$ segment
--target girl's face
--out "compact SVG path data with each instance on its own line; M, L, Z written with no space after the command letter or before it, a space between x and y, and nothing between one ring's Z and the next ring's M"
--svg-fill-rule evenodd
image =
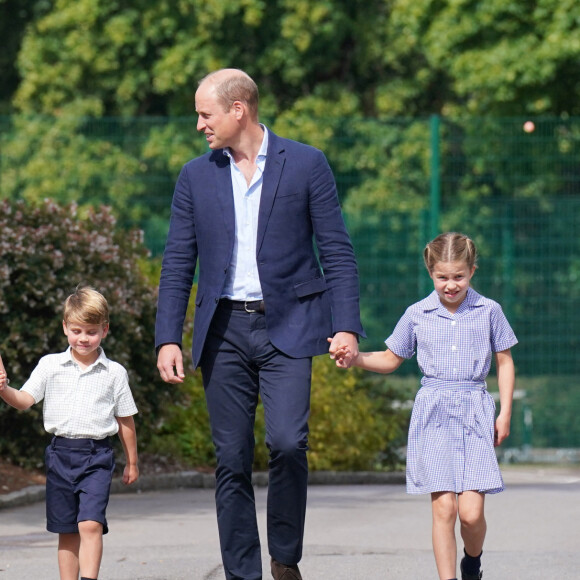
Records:
M458 308L465 298L472 277L475 271L475 266L470 268L466 262L456 261L458 262L436 262L430 275L434 283L434 287L439 297L441 302L447 309L450 313L455 313Z

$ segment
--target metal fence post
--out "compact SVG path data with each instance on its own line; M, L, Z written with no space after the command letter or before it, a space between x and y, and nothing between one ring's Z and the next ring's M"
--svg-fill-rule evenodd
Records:
M430 142L431 152L430 175L430 238L433 239L439 234L440 204L440 150L439 146L440 130L440 119L439 115L432 115L430 119Z

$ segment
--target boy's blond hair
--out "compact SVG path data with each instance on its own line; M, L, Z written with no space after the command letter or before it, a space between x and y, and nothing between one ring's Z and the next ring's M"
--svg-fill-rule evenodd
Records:
M107 301L103 295L90 286L80 286L65 300L63 318L65 323L74 322L85 324L90 324L106 326L109 322L109 310Z

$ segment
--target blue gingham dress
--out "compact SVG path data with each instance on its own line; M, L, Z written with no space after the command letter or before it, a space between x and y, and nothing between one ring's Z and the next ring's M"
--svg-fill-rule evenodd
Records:
M499 304L481 295L469 288L466 297L455 313L451 314L441 303L435 290L426 298L410 306L397 324L392 334L385 342L392 352L404 358L411 358L416 350L418 364L424 376L415 399L409 428L407 454L407 493L420 494L444 491L459 493L470 490L488 493L503 492L504 486L494 448L495 402L486 389L485 379L490 371L492 353L506 350L517 344L517 340Z

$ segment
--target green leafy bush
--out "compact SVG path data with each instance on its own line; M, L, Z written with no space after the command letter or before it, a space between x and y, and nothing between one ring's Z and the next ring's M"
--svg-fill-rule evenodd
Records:
M103 293L109 302L111 313L110 332L103 344L108 357L121 363L128 370L131 387L139 409L137 419L140 447L145 445L170 402L170 392L158 376L154 348L154 320L156 304L155 288L141 269L140 262L148 255L138 231L128 232L116 229L114 217L108 208L82 211L74 204L60 206L49 200L32 206L23 201L3 201L0 205L0 315L1 319L0 352L14 388L21 386L43 355L64 350L68 345L62 330L62 303L78 284L90 284ZM43 428L40 404L22 414L2 403L0 407L0 451L19 463L39 463L43 457L42 449L48 439Z
M327 355L314 359L309 446L309 464L313 470L358 470L391 469L398 466L399 461L396 448L406 436L407 412L398 410L393 403L399 396L393 389L383 389L379 396L373 396L377 389L370 388L375 381L382 385L388 384L388 379L356 369L345 371L337 368L334 362Z

